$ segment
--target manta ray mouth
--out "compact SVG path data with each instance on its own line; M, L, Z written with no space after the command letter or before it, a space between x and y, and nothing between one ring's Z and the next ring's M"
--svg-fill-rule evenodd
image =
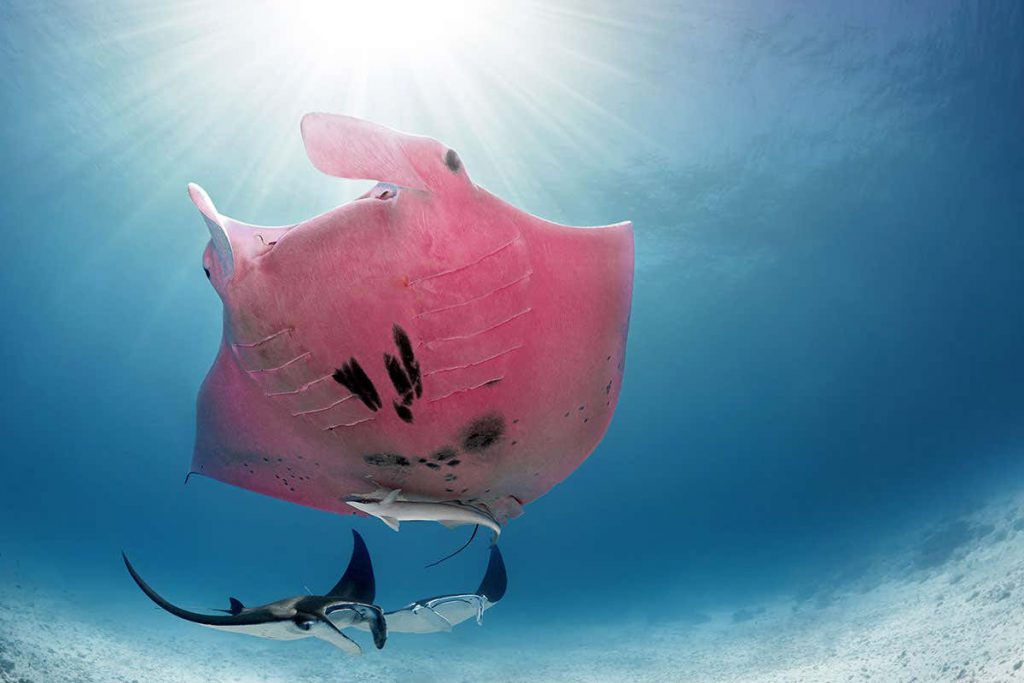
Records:
M361 195L326 212L299 222L291 226L277 240L276 244L280 244L291 237L295 233L304 232L312 228L351 221L348 214L358 211L370 210L378 202L388 203L397 200L401 188L389 183L379 182L369 190Z
M237 248L251 257L263 256L298 232L304 232L313 227L347 223L353 220L346 215L356 211L366 211L377 202L394 202L400 194L400 188L392 183L378 182L365 193L326 212L291 225L280 225L276 226L253 224L231 218L219 212L207 193L200 186L189 183L189 196L206 220L216 250L223 263L226 279L230 281L234 268Z

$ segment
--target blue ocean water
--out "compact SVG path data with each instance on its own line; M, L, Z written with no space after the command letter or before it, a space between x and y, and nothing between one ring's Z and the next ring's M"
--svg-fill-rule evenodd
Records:
M183 487L194 438L194 399L221 339L221 305L201 269L207 230L184 192L187 181L202 182L226 214L261 224L295 223L350 199L365 188L318 174L304 158L297 123L306 110L348 113L443 140L457 149L475 181L532 213L577 226L633 220L637 239L636 278L625 382L617 413L603 442L579 470L509 524L500 542L511 574L509 595L483 622L419 640L397 638L365 666L424 656L486 659L488 652L577 644L594 625L650 632L703 621L726 609L741 624L772 596L806 593L833 577L859 574L868 560L907 550L924 569L943 562L961 542L957 519L1021 488L1024 419L1024 7L1019 2L545 2L492 10L483 40L465 36L428 68L398 57L299 54L274 4L0 2L0 79L4 264L1 275L4 437L0 494L0 573L4 606L20 614L19 589L71 599L78 618L128 642L143 630L170 644L194 637L260 659L246 639L192 628L152 609L124 572L119 553L125 548L158 590L191 606L221 607L229 593L256 603L334 583L349 553L351 527L363 533L374 556L382 605L474 588L486 561L486 542L433 570L421 566L461 544L464 533L415 524L396 534L374 520L331 516L197 477ZM495 658L494 680L571 679ZM918 548L896 540L933 521L951 533ZM315 642L294 651L315 659L344 657ZM571 676L598 680L583 660ZM656 664L640 658L628 665L639 675ZM674 680L669 666L651 680Z

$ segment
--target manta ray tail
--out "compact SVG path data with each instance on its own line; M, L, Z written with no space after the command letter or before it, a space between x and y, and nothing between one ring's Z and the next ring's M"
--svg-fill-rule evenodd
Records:
M166 611L180 618L196 623L212 626L234 626L240 623L236 616L217 616L205 615L186 610L171 603L161 596L147 584L135 570L124 552L122 552L123 561L132 578L138 586L153 602Z
M479 529L478 523L474 528L469 538L460 548L446 556L432 563L425 565L425 568L430 568L436 566L460 553L470 545L474 539Z
M489 562L483 579L476 592L484 597L493 604L502 599L507 589L507 574L502 555L497 545L491 545Z
M371 559L364 541L360 534L353 529L353 549L349 564L345 572L338 582L326 595L359 603L373 604L375 597L375 581Z

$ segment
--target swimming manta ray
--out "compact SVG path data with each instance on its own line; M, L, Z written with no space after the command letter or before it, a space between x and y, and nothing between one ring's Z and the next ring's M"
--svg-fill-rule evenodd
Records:
M497 545L492 545L485 575L475 593L445 595L417 600L398 610L384 613L389 633L414 633L418 634L450 631L455 626L471 618L475 618L478 624L482 623L482 614L503 598L507 588L507 573L501 553ZM364 630L368 628L365 623L358 623L356 627Z
M379 649L384 646L387 636L387 623L381 609L372 603L375 597L375 581L370 558L363 539L353 530L354 543L349 565L338 583L325 595L294 596L256 607L247 608L236 598L230 598L230 606L225 615L207 615L186 610L167 601L148 585L135 570L126 555L122 554L125 565L136 584L158 606L179 618L219 630L242 633L277 640L291 640L313 637L326 641L350 654L361 654L360 646L344 634L341 629L350 626L361 626L372 633L375 646Z
M349 501L379 488L403 491L405 507L445 502L482 511L500 525L572 472L595 448L612 418L623 376L633 274L633 237L629 222L590 229L553 224L513 207L473 183L457 153L436 140L401 133L345 115L308 114L300 125L306 152L316 169L337 177L381 181L362 197L317 217L290 226L262 227L224 217L197 184L188 188L212 235L203 257L205 271L224 304L223 342L197 399L197 439L190 471L296 503L339 513L356 513ZM434 519L428 514L410 513L403 519Z

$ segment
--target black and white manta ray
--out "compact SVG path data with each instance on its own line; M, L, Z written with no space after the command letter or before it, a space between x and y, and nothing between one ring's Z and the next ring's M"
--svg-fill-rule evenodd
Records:
M417 600L402 608L385 614L389 632L415 633L419 634L449 631L456 625L474 617L481 624L483 613L503 598L507 588L507 571L498 545L491 545L488 565L484 576L475 593L451 594ZM366 630L369 626L364 622L353 626Z
M353 529L354 543L349 565L338 583L325 595L308 595L285 598L262 606L247 608L236 598L230 598L230 606L225 615L207 615L189 611L172 604L155 592L139 575L123 553L124 562L134 581L149 598L161 608L182 619L220 630L243 633L271 639L288 640L315 637L326 641L350 654L361 654L361 647L342 632L342 628L357 626L370 631L377 649L384 647L387 636L387 622L380 607L373 604L375 597L375 581L370 557L362 537Z

